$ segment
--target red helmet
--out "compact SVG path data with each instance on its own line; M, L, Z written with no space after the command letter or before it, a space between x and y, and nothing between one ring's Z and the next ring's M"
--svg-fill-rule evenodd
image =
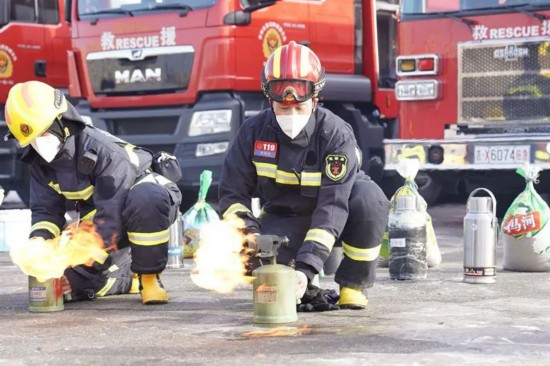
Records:
M267 61L262 73L261 80L262 90L267 97L272 100L283 103L293 103L305 101L315 96L324 86L326 80L324 70L319 59L311 49L292 41L288 44L280 47L273 52Z

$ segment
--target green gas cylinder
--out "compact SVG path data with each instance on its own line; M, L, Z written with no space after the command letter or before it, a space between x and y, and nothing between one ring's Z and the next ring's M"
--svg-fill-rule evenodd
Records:
M253 285L254 307L253 323L273 324L293 322L297 320L296 301L296 279L294 269L284 265L276 264L274 257L271 264L265 265L258 268L253 271L254 281Z

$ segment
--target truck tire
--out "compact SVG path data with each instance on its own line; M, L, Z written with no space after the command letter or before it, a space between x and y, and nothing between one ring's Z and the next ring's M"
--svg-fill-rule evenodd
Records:
M497 217L501 223L504 218L506 212L513 202L517 196L519 194L503 193L497 193L495 196L497 204L496 206L497 208L496 213Z
M434 179L428 174L420 171L415 179L415 181L418 186L418 191L427 203L428 207L433 204L437 203L443 191L443 185L438 181ZM381 185L388 198L391 198L395 193L404 183L404 179L396 173L394 174L396 175L384 177Z
M418 186L418 190L421 195L429 206L438 202L439 198L441 197L442 189L443 187L441 183L434 179L427 173L423 172L419 172L416 177L415 180Z

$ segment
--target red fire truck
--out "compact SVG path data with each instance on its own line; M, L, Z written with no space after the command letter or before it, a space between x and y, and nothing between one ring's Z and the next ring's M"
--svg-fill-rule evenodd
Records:
M28 171L17 159L18 149L13 140L6 142L1 138L8 132L4 117L4 106L10 87L16 83L31 80L38 80L43 81L62 90L67 88L68 83L67 60L67 51L70 47L70 34L69 27L65 20L65 5L63 0L5 0L0 2L0 183L5 190L16 190L24 202L28 203L29 194Z
M550 160L550 0L402 0L398 30L399 56L396 63L399 79L395 90L399 105L399 124L398 133L385 141L386 169L390 175L401 157L417 157L421 164L421 174L418 181L422 191L429 201L434 201L442 193L470 192L474 187L485 186L502 196L517 195L525 185L522 179L514 173L515 168L526 163L533 163L544 168L537 190L550 192L549 178Z
M80 0L72 3L72 50L69 54L70 95L84 100L77 106L83 115L90 117L95 125L128 141L156 150L165 150L175 154L183 168L183 177L179 184L186 190L198 184L200 172L205 169L213 170L214 184L219 176L225 153L244 119L267 107L266 99L260 91L260 71L265 61L276 48L292 40L311 47L320 58L328 74L326 86L321 97L324 104L351 124L364 153L363 167L367 169L376 162L371 157L383 155L383 139L386 131L395 128L397 111L394 92L395 76L395 48L397 0L378 1L334 0Z

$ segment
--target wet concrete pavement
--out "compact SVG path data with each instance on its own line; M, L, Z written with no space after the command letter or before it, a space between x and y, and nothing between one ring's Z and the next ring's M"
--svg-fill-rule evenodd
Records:
M323 313L299 313L299 320L280 329L281 336L268 336L263 333L273 329L252 324L252 300L251 287L244 287L229 295L219 295L196 287L189 278L191 263L187 260L185 268L165 271L163 281L171 296L170 304L162 306L142 306L139 295L127 295L104 298L93 302L66 304L64 312L44 314L29 313L27 309L27 279L10 261L5 253L0 254L0 365L50 365L73 364L100 365L200 364L221 365L279 364L400 365L477 365L481 364L534 365L550 365L550 273L519 273L498 271L496 284L475 285L462 283L462 231L463 205L449 204L431 208L431 212L443 257L442 266L428 271L428 279L417 282L390 281L388 269L378 268L378 281L369 294L370 304L364 311L343 310ZM330 277L321 278L321 287L337 288ZM502 268L502 250L499 244L498 268Z

